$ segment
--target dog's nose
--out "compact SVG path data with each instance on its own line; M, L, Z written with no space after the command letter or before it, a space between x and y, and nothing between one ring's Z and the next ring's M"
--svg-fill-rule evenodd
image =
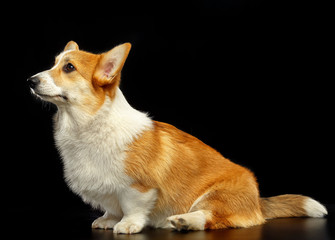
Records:
M29 87L33 89L40 83L40 79L37 77L31 77L27 79L28 85L31 86Z

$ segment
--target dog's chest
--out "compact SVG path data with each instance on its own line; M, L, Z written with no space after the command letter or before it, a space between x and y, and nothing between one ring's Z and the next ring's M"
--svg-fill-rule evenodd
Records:
M121 91L117 89L114 99L106 98L103 105L95 115L85 114L79 109L73 108L61 108L54 118L55 128L54 134L56 143L63 160L65 178L70 188L76 193L82 196L84 200L89 202L94 205L99 204L105 205L103 202L110 197L121 192L126 189L131 185L133 180L125 173L125 162L128 148L136 138L140 136L142 132L147 130L152 129L152 120L147 115L132 108L125 99Z
M124 164L126 144L119 144L120 137L118 133L112 129L108 129L104 128L104 131L94 126L84 129L77 129L74 131L70 129L63 131L59 131L55 133L56 143L62 157L64 166L64 173L66 181L70 188L79 195L91 195L95 193L104 194L109 194L114 192L123 187L130 184L130 179L124 172Z

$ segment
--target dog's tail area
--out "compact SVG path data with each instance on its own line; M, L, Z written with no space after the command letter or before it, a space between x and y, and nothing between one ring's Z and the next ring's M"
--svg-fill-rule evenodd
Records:
M314 217L318 218L323 217L328 214L327 209L321 204L312 198L300 195L296 195L286 194L287 195L282 195L266 198L261 198L261 207L264 218L267 219L287 217Z

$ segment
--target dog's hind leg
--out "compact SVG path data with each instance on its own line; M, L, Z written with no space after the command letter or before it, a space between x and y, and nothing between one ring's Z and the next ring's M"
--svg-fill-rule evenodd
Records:
M248 187L244 186L238 189L234 188L230 189L231 183L219 183L212 186L210 190L195 201L188 213L172 216L167 219L175 229L179 231L186 230L194 230L217 229L236 227L248 227L261 224L265 222L264 218L261 211L259 201L258 190L252 185Z

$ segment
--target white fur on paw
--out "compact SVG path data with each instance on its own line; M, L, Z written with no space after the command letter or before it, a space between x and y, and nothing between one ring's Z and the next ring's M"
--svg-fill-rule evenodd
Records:
M96 219L92 224L92 228L110 229L112 229L115 225L117 222L116 220L108 218L102 217L100 217Z
M140 232L143 228L144 227L140 225L132 222L124 221L122 221L118 223L114 226L114 228L113 232L117 234L132 234Z
M178 231L185 231L190 230L189 228L189 224L187 223L185 219L177 215L176 216L172 216L166 219L171 223L172 227L172 228L176 229Z
M185 213L187 214L175 215L167 218L168 222L170 222L172 228L173 228L179 231L199 230L205 230L206 218L205 214L201 211L194 211L196 212Z

